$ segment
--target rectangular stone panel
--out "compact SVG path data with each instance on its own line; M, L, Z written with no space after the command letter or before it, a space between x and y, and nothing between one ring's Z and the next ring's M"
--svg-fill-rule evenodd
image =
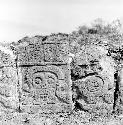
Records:
M24 45L26 46L18 46L18 65L37 65L45 63L44 62L44 58L43 45L40 43L34 43L36 44L31 43L29 44Z
M39 43L34 44L28 45L27 50L28 52L29 64L42 64L44 61L44 56L43 49L43 45Z
M55 63L53 62L57 63L58 63L58 62L62 64L63 63L67 63L68 61L68 53L69 55L68 43L64 42L63 43L59 42L54 43L56 42L52 43L44 43L44 48L45 62L50 62Z
M56 44L56 60L59 62L67 62L68 60L69 49L68 48L68 43L63 43L65 42Z
M56 48L55 44L44 44L44 52L45 58L45 62L56 62L55 54L56 52Z
M20 104L22 109L25 110L24 107L33 106L40 105L38 106L44 107L44 104L47 108L44 109L48 109L49 105L53 105L53 107L57 107L57 105L62 104L62 108L67 106L71 108L69 111L72 110L72 101L70 90L70 85L69 85L71 81L68 80L66 80L70 78L68 77L63 76L65 75L64 72L65 70L60 67L52 65L48 65L44 66L39 66L25 67L21 67L20 70L21 71L20 74L22 77L20 78L21 88ZM66 74L68 73L69 75L69 69ZM56 109L58 110L59 113L60 111L60 109ZM63 68L69 68L67 66ZM42 108L40 108L40 111L42 111ZM47 112L46 110L43 112ZM54 112L52 109L52 113ZM67 109L66 107L65 111ZM66 106L63 106L64 105Z

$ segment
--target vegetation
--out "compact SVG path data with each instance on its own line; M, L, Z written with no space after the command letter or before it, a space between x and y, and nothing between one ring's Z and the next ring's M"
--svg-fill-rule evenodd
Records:
M116 60L120 61L120 59L123 59L123 49L122 51L123 45L123 32L122 26L120 22L120 20L116 20L111 23L107 23L101 19L97 19L89 26L84 25L79 27L78 28L77 30L72 32L69 36L69 40L70 48L71 53L75 53L74 54L80 51L83 45L97 44L101 46L107 47L108 51L109 51L109 55L111 56Z

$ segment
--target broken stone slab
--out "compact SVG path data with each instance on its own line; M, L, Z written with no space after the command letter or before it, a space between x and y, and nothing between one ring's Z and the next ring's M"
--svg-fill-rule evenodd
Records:
M0 46L0 102L2 109L7 110L15 111L18 108L19 104L19 100L18 95L19 97L18 90L18 80L17 69L15 59L16 57L10 49L6 47Z

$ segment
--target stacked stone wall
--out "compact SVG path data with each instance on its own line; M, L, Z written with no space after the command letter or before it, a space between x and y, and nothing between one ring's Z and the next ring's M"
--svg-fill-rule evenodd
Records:
M81 47L79 52L75 54L71 54L69 50L69 40L67 35L63 34L54 34L50 36L44 36L26 37L20 40L16 43L12 44L7 48L2 46L0 48L0 105L1 117L5 116L4 119L6 120L1 120L1 124L7 122L8 120L8 124L17 125L25 125L26 123L39 125L40 124L56 125L58 124L71 125L73 124L82 125L91 120L90 125L93 120L110 119L118 113L123 114L122 89L123 88L122 81L122 65L121 67L117 75L118 75L117 80L115 76L117 70L117 66L114 60L111 56L108 56L108 50L104 47L100 45L84 45ZM118 109L120 111L117 113ZM108 125L108 121L106 124Z

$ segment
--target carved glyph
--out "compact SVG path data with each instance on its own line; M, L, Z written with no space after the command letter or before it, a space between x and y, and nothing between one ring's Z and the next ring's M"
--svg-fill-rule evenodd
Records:
M91 113L92 113L93 109L96 109L93 107L98 107L102 105L106 105L107 108L112 110L113 112L114 95L114 91L115 85L114 80L115 64L113 61L113 60L106 56L106 52L108 52L103 50L105 49L92 45L93 46L89 45L88 46L84 46L83 50L79 53L73 58L73 62L71 62L71 69L73 85L74 89L74 94L73 92L74 98L74 103L79 104L81 108L81 110L87 111Z
M64 75L62 69L56 66L51 65L49 66L35 66L27 68L23 68L22 70L23 74L22 77L23 81L22 86L22 91L24 98L25 96L25 101L23 98L22 105L28 105L27 100L27 98L31 98L32 105L41 105L48 104L46 105L54 104L63 103L70 104L70 99L67 82L66 84L64 80ZM32 96L32 97L30 96L31 94Z

